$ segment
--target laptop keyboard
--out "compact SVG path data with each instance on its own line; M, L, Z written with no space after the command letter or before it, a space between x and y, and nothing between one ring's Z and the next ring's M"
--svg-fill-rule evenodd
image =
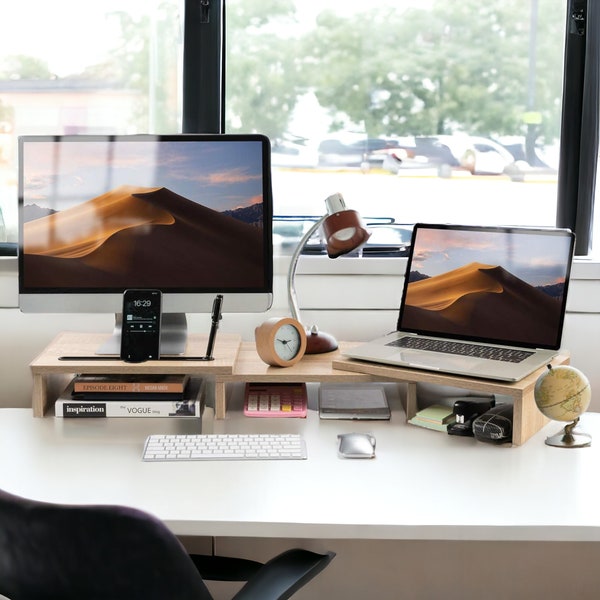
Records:
M513 363L519 363L533 354L533 352L524 350L504 348L443 340L406 336L386 344L389 346L438 352L443 353L474 357Z

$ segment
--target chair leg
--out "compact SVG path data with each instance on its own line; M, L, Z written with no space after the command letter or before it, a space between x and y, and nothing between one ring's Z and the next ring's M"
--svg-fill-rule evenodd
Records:
M191 558L203 579L214 581L248 581L263 567L263 563L246 559L209 555L189 554Z
M286 600L318 574L329 564L336 554L332 552L320 554L301 549L291 549L273 558L262 567L234 597L234 600Z

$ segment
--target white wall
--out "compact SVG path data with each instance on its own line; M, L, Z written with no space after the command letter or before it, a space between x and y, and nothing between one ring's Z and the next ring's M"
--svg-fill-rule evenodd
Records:
M330 260L325 257L302 257L298 266L297 295L305 325L317 324L319 328L333 334L340 340L365 340L390 331L395 327L405 265L404 259L346 258ZM24 314L19 311L17 294L18 288L16 259L0 259L0 382L0 406L31 406L31 380L28 364L60 331L112 331L113 315L39 314ZM600 371L597 367L600 344L600 263L577 261L573 267L563 341L563 347L571 352L571 364L584 372L590 380L592 390L600 390ZM274 304L269 314L225 314L219 331L239 333L247 340L252 340L254 328L268 316L289 314L286 289L287 261L282 257L275 264ZM210 321L209 315L189 315L189 328L195 332L208 332ZM594 394L591 409L600 413L600 394Z

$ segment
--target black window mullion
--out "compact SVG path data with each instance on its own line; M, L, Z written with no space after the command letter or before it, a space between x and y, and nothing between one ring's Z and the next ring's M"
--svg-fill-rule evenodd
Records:
M594 201L599 144L600 90L599 79L600 61L600 8L597 2L589 0L569 0L567 11L567 29L566 33L560 158L558 184L557 226L570 228L577 233L575 255L588 255L592 244Z
M184 27L182 133L224 133L224 82L225 78L224 49L224 0L185 0Z

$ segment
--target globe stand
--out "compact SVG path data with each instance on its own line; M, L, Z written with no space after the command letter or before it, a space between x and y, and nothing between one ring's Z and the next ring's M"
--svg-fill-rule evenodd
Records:
M590 447L592 438L589 434L573 431L579 422L579 418L576 418L573 422L566 425L563 431L553 436L548 437L545 442L549 446L568 448Z

